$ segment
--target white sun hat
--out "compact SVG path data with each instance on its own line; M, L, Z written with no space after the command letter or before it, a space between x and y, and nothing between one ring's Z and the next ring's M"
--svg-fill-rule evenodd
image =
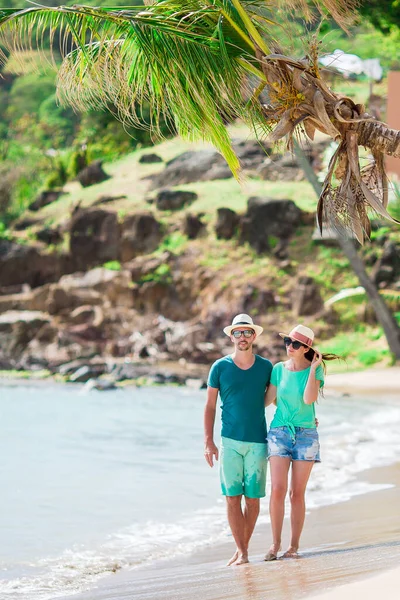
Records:
M260 326L254 324L252 318L248 315L243 313L235 316L233 320L231 325L224 328L223 330L226 335L230 336L232 331L237 328L247 326L255 331L257 337L263 332L263 328Z

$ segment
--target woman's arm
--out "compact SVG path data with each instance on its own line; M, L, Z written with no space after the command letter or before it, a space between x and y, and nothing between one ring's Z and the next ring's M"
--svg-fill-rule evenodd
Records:
M267 406L273 403L276 403L277 392L277 388L274 384L270 384L267 389L267 390L265 394L265 406Z
M303 397L305 404L313 404L317 400L320 388L320 380L316 378L316 373L317 367L321 364L322 360L322 355L318 352L316 350L311 364L309 377L306 385Z

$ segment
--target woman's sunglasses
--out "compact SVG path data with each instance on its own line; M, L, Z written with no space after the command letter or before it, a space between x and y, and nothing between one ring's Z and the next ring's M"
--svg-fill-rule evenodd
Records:
M239 339L242 335L242 333L245 338L249 338L253 336L254 335L254 331L251 329L248 329L244 330L235 330L232 332L232 336L237 339Z
M301 343L300 341L294 340L293 340L289 337L284 337L284 341L285 347L289 347L291 345L294 350L296 350L303 346L306 347L308 347L306 345Z

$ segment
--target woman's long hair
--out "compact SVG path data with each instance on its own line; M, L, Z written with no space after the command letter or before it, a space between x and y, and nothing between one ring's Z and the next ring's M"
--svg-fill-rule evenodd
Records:
M326 364L324 364L328 361L337 360L342 360L342 357L333 353L323 353L322 356L322 363L324 371L326 372ZM313 358L314 358L315 352L312 348L309 348L309 349L304 355L305 358L311 362L312 362Z

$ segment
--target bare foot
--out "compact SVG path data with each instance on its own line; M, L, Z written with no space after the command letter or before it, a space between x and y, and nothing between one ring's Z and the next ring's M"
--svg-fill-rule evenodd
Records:
M300 557L296 548L292 547L289 547L287 551L283 554L283 558L300 558Z
M234 564L236 566L249 563L248 555L246 554L238 554L238 557Z
M230 560L228 561L226 566L230 566L237 561L239 555L239 551L237 549L234 554Z
M281 548L280 545L276 544L272 544L269 550L265 556L264 559L266 561L272 561L277 559L278 552L279 552Z

